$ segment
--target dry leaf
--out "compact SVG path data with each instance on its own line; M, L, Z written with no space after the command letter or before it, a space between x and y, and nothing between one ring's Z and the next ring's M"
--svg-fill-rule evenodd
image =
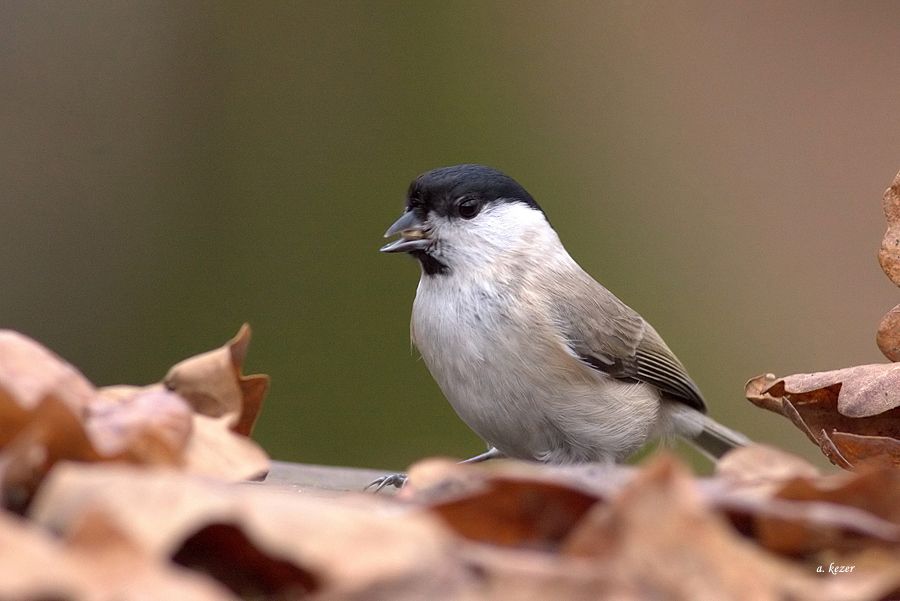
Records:
M410 471L411 480L419 490L415 491L415 497L420 504L430 497L436 499L425 505L456 533L470 540L500 545L541 549L553 549L563 539L598 499L596 495L570 484L518 473L514 470L472 470L458 464L442 462L413 466ZM430 472L429 479L438 482L435 487L422 489L420 473Z
M876 461L896 463L900 458L893 454L881 458L881 453L894 453L897 448L881 439L900 440L900 364L874 364L854 367L833 371L776 378L770 374L752 379L746 384L745 393L748 399L758 406L784 415L806 434L835 464L848 469L863 462ZM838 436L839 432L854 435L854 439ZM842 452L840 444L846 447L847 455ZM834 438L837 434L840 445Z
M109 393L99 397L88 406L85 427L91 439L102 455L112 458L119 458L139 463L177 465L183 462L183 455L192 434L192 411L183 399L160 385L155 385L141 389L133 389L131 394L121 394L111 403Z
M898 173L891 185L885 192L883 198L883 208L888 225L878 257L883 270L896 285L900 286L900 173Z
M17 332L8 330L0 330L0 402L16 403L24 410L31 410L46 397L52 395L78 413L96 392L93 385L74 367L33 340ZM0 429L0 444L2 444L4 432Z
M794 375L777 380L773 375L760 376L749 381L745 391L747 398L757 405L785 416L808 436L834 464L846 469L854 469L864 465L900 466L900 367L892 364L857 366L835 371ZM900 285L900 172L883 195L883 210L888 224L879 253L879 261L884 271L895 284ZM883 354L892 361L900 361L900 304L883 316L875 339Z
M725 455L717 462L715 472L717 477L732 491L738 490L744 495L765 498L770 498L786 482L799 477L812 478L818 477L820 473L816 467L803 458L769 446L760 444L753 444L732 450Z
M879 254L879 261L884 271L893 282L900 287L900 173L898 173L891 185L885 192L883 199L883 208L888 225ZM892 361L900 361L900 304L888 312L881 321L876 336L876 341L879 348L886 357Z
M3 506L20 511L27 503L36 487L55 462L64 457L84 461L96 461L102 458L87 435L80 417L74 412L70 405L59 400L51 393L29 411L23 411L7 399L0 398L0 423L4 424L8 436L0 454L0 489ZM11 411L20 414L14 419L8 419Z
M900 527L878 507L833 494L798 496L789 492L799 482L809 482L827 491L839 484L819 475L818 470L802 458L755 444L732 452L721 461L717 477L692 484L699 503L764 548L789 557L806 557L809 563L800 566L801 573L812 575L814 562L850 557L873 578L866 584L884 590L900 584L900 580L882 580L883 564L899 554L891 549L900 544ZM609 477L624 469L616 467L593 475L605 481L602 490L586 486L585 471L500 461L491 467L454 464L430 460L413 466L409 474L414 493L406 497L433 510L455 531L468 539L496 544L553 550L568 532L578 532L587 516L603 511L604 503L631 505L636 500L621 501L632 487L630 475ZM616 590L631 591L640 584L629 579L607 580L603 586ZM658 496L658 503L670 503L669 494L644 491L640 495ZM882 549L865 557L855 557L861 549L870 547ZM610 540L591 533L585 540L598 544ZM567 504L570 498L589 505L586 514L579 504ZM873 489L858 493L859 500L876 494ZM546 519L541 514L545 504L551 508ZM847 474L840 477L856 479L862 474ZM618 481L618 490L610 489L609 482ZM638 479L645 478L652 467L645 469ZM663 527L658 520L654 520L654 529Z
M249 342L249 329L245 327L227 346L202 358L183 369L175 371L195 386L205 385L209 389L237 391L230 397L236 409L234 413L219 420L195 414L181 396L159 384L146 387L118 386L97 390L73 367L34 341L14 332L0 330L0 491L5 507L22 510L46 473L59 460L98 461L123 461L137 464L182 466L194 473L234 480L261 476L268 469L268 458L259 446L245 437L236 435L227 427L238 419L237 428L248 431L259 410L268 379L264 376L242 377L239 370ZM212 363L221 366L211 370Z
M420 488L405 500L356 494L326 498L301 494L292 488L238 485L200 479L171 470L137 470L115 465L59 464L45 482L29 512L36 522L63 535L69 544L109 546L111 554L139 556L164 564L170 560L213 576L243 598L290 597L310 593L317 599L371 601L510 599L769 599L875 601L900 590L898 539L892 539L900 491L897 478L858 473L822 478L791 456L759 448L725 467L733 471L754 458L784 465L755 470L757 483L771 475L779 484L768 497L724 477L698 481L670 459L659 459L637 473L613 465L603 470L569 470L510 461L478 466L432 461L414 467L409 473ZM856 572L817 578L816 570L834 563L856 566ZM805 563L788 559L765 550L808 553ZM876 503L878 485L892 491ZM589 483L589 478L604 478L595 490Z
M789 555L808 555L814 553L840 552L845 555L863 545L896 545L900 539L900 474L891 470L867 471L853 473L842 473L823 476L811 464L796 456L761 445L752 445L731 452L718 462L716 479L706 483L705 489L712 504L730 518L733 525L768 549Z
M620 579L636 583L641 598L692 599L843 599L878 599L896 589L900 583L900 574L883 569L872 573L843 574L841 579L823 581L816 578L814 569L779 560L738 537L728 524L716 513L684 469L668 458L662 458L645 468L637 479L608 505L597 504L573 532L564 546L564 554L595 559L599 569L607 573L618 574Z
M249 326L244 324L236 336L221 348L189 358L173 366L164 379L166 387L176 392L186 399L197 412L214 417L229 416L231 427L235 431L248 437L257 418L269 384L269 376L261 375L244 376L241 372L251 334Z
M60 465L49 478L30 510L35 520L69 538L75 524L84 523L84 515L101 516L114 530L119 530L138 543L138 553L194 567L223 581L245 598L294 598L286 591L306 591L323 600L395 601L432 600L474 601L484 599L544 600L549 599L590 600L620 589L615 582L590 562L580 560L562 561L555 555L470 543L453 535L428 512L381 497L355 494L326 499L257 486L231 486L192 478L170 471L137 471L115 466Z
M784 484L775 496L782 499L826 502L859 509L900 526L900 472L889 469L883 469L852 473L842 473L814 478L798 477Z
M0 599L18 600L63 599L70 601L137 601L145 599L177 599L181 601L234 601L234 597L213 581L195 573L141 557L129 543L118 534L98 525L86 515L73 542L62 542L35 525L0 511Z
M833 371L788 376L781 379L783 392L777 383L767 391L776 396L790 395L795 402L816 402L821 394L829 399L836 395L838 413L848 417L859 418L875 416L889 411L900 406L900 395L896 394L900 387L900 365L888 364L876 364L851 367Z
M259 478L268 472L270 465L269 457L262 448L253 441L232 431L227 417L215 418L199 414L193 414L193 431L184 454L184 467L190 473L233 481Z
M891 361L900 361L900 304L889 311L883 318L878 328L876 336L876 343L883 354Z
M737 530L756 540L762 547L789 557L811 557L818 554L855 552L868 546L889 548L897 546L900 541L900 527L867 511L821 499L807 499L800 502L776 495L766 498L747 497L741 492L731 493L720 492L709 496L714 506L728 516Z
M37 522L68 536L86 515L100 515L137 545L141 552L160 561L175 558L213 575L242 574L241 583L227 582L233 586L253 584L252 594L305 590L347 599L400 599L403 591L418 591L423 599L458 599L460 590L472 577L454 556L458 546L436 520L423 512L400 511L386 500L369 495L351 495L342 500L316 498L257 487L237 486L195 478L169 470L136 470L121 466L59 464L41 488L29 512Z
M57 541L53 540L49 534L30 523L0 510L0 599L77 599L89 586L88 580L66 556Z
M882 466L900 468L900 440L891 437L875 436L863 436L855 434L835 431L829 435L835 451L843 461L852 466L857 465L867 465L875 467Z
M7 444L27 422L31 421L33 412L42 401L51 396L66 405L74 416L79 417L84 407L96 392L86 378L72 366L36 342L14 331L0 330L0 425L0 448Z
M643 598L690 599L813 599L814 580L790 566L780 563L736 537L730 527L705 504L685 471L669 458L656 461L608 505L597 505L568 539L563 550L564 555L596 559L599 570L618 574L620 579L638 583Z

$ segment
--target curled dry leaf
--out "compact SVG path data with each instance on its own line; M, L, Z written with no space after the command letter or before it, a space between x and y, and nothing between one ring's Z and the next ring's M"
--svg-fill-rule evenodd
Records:
M0 489L4 506L17 509L24 507L32 493L49 469L61 458L69 458L84 461L96 461L102 458L85 431L82 421L69 405L59 400L52 394L38 403L32 410L24 412L21 419L7 420L11 408L15 411L19 407L5 399L0 398L0 422L14 424L0 454Z
M900 468L900 440L892 437L882 436L866 436L836 431L829 435L833 448L833 452L843 461L850 465L867 465L875 467L884 466Z
M20 417L25 415L51 394L67 406L77 415L94 395L94 387L78 370L33 340L17 332L0 329L0 404L21 409ZM0 428L0 444L4 443L15 426L12 415L3 414L4 428Z
M515 464L504 470L475 470L447 461L428 460L411 468L410 477L415 487L413 497L426 506L456 533L470 540L500 545L541 549L551 549L557 546L587 511L598 499L597 494L560 479L556 480L538 475L531 469L518 470ZM422 479L432 482L432 486L422 488Z
M195 364L202 368L227 356L227 369L206 370L204 378L187 381L225 390L237 388L239 392L233 399L238 412L218 420L194 413L183 397L160 384L144 387L120 386L97 389L76 369L34 341L14 332L0 331L0 491L5 506L21 510L48 471L60 460L95 461L120 461L148 465L180 466L191 472L233 480L259 476L268 469L268 458L258 446L246 437L236 435L227 427L239 418L237 428L248 431L259 409L267 380L265 376L245 378L239 374L249 339L249 330L245 327L229 345ZM190 367L177 373L196 375L197 371Z
M860 472L821 478L803 462L770 449L749 447L722 469L736 470L757 460L771 464L754 472L756 485L770 477L778 482L765 493L723 476L697 481L670 458L660 458L636 473L616 465L602 471L560 469L506 461L490 466L431 461L413 467L409 474L418 487L404 500L352 493L324 498L282 486L236 485L196 478L171 470L137 470L123 466L62 463L49 477L29 510L35 522L62 534L66 544L123 547L121 540L129 541L131 555L167 565L171 561L212 576L245 598L312 596L328 600L496 599L725 598L872 601L900 591L900 538L896 538L899 485L895 478ZM855 572L817 579L817 566L833 562L855 566ZM878 485L891 491L876 501ZM604 483L591 487L589 478L602 478Z
M422 512L402 510L373 495L349 495L342 499L309 497L261 487L237 486L191 477L170 470L138 471L122 466L101 466L62 464L51 474L31 506L30 515L35 521L69 537L87 515L102 516L106 522L132 540L144 555L165 563L172 559L223 579L228 585L241 588L241 596L255 598L270 594L282 599L303 592L344 599L403 599L410 590L427 599L465 599L460 590L472 577L455 556L457 545L435 519Z
M785 482L800 477L814 478L820 475L819 469L805 459L770 446L759 444L754 444L734 449L722 457L717 463L715 469L716 476L732 491L740 491L742 495L765 498L771 497Z
M763 547L785 555L817 558L821 561L836 554L846 557L866 547L878 549L877 553L858 563L871 567L888 558L897 558L900 541L900 475L892 469L821 475L804 461L789 454L758 445L754 445L736 451L725 457L717 470L719 478L707 484L708 497L714 506L728 516L739 530L752 537ZM748 469L749 477L742 475L743 469Z
M64 543L35 525L0 511L0 599L64 599L72 601L110 600L175 599L186 601L232 601L236 598L222 587L190 571L148 560L135 553L134 547L118 533L107 531L101 536L88 515L79 527L81 541Z
M597 558L605 570L620 570L661 597L685 599L719 599L736 598L759 599L878 599L900 587L900 572L884 568L883 555L894 560L896 553L885 553L870 564L879 568L867 572L862 564L860 572L848 578L825 580L815 578L815 565L786 562L738 537L722 517L734 518L721 507L722 497L703 491L684 469L664 456L650 465L607 506L597 505L573 533L564 548L566 553ZM758 508L763 506L758 497L753 502ZM801 510L794 517L802 518L805 512ZM817 513L812 506L808 513Z
M246 376L241 373L251 335L250 327L245 323L236 336L221 348L189 358L173 366L164 379L165 386L178 393L189 402L196 412L215 417L228 415L234 431L247 436L251 433L269 385L269 377L264 375L252 375Z
M895 362L900 361L900 305L893 308L885 315L880 323L876 336L876 342L879 348L888 359Z
M668 505L683 494L696 498L689 503L728 528L709 539L695 539L695 527L688 522L671 533L666 544L673 548L688 539L702 547L695 556L682 558L695 572L683 566L667 574L664 568L655 573L660 591L671 590L690 600L703 589L683 590L674 585L675 573L696 578L730 578L730 567L719 566L709 574L697 575L696 566L703 561L715 562L718 545L752 542L781 556L806 558L806 563L787 562L756 549L756 555L763 558L760 569L773 562L804 576L803 583L813 574L816 563L849 557L868 575L852 585L883 592L900 586L900 574L885 576L885 566L899 557L900 526L887 510L894 502L889 500L884 507L867 499L877 494L864 474L843 474L830 481L803 459L772 448L753 445L732 452L721 460L716 479L692 481L680 467L657 467L672 461L666 458L642 471L636 478L619 466L592 475L603 480L603 487L586 486L585 471L531 466L500 462L491 467L454 464L431 460L412 466L410 473L413 494L404 496L436 513L455 532L470 540L517 548L558 550L562 540L566 552L576 548L580 531L585 545L603 549L603 573L626 575L604 581L603 588L637 596L642 581L636 576L652 569L643 564L623 566L621 573L609 568L608 561L618 561L621 550L615 544L616 537L633 536L636 555L641 545L656 546L656 536L673 528L669 521L687 520L683 509ZM635 518L634 527L651 524L634 533L618 513L611 513L607 525L615 535L582 530L593 515L611 512L610 505L629 511L640 502L647 506L641 518ZM646 486L656 469L662 470L681 493ZM810 583L811 588L799 598L843 598L844 588L827 589L828 595ZM780 590L780 576L765 584L769 593L754 590L763 598ZM822 489L821 494L799 494L795 491L805 483ZM861 548L873 547L865 557L856 557ZM653 508L653 504L665 505L673 515ZM543 507L550 507L548 522L541 515ZM879 598L880 594L861 594L857 598ZM882 486L896 486L891 479L882 479ZM718 592L720 598L728 598L730 588ZM854 494L827 492L834 490L855 490ZM743 552L734 551L733 562Z
M775 498L797 501L813 501L829 503L858 509L892 523L900 529L900 472L890 469L875 469L863 472L833 474L816 478L798 477L784 484L775 494ZM900 531L896 538L900 543Z
M883 208L888 225L878 257L882 268L891 281L900 287L900 173L898 173L891 185L885 192L883 198Z
M756 405L787 417L813 441L833 463L847 469L869 462L896 464L900 459L896 454L896 445L882 439L900 440L900 364L877 364L852 367L834 371L774 378L771 374L751 379L744 388L747 398ZM848 438L839 433L853 435Z
M794 567L780 562L735 536L730 527L704 501L685 470L668 458L663 458L648 467L608 505L597 505L571 534L563 549L565 555L595 559L599 569L617 574L621 579L639 584L644 598L707 599L813 599L819 591L813 578Z
M61 545L43 530L6 512L0 512L0 599L70 599L82 597L91 586L90 579L81 571L72 558L67 555ZM49 571L48 566L54 567Z
M129 397L120 398L116 404L94 402L98 397L89 383L79 378L77 372L50 353L33 353L32 357L41 361L30 364L32 371L45 367L49 373L60 373L64 376L54 379L60 389L45 389L45 396L35 403L28 394L24 397L13 394L0 395L0 430L4 433L0 453L0 488L3 492L3 502L7 507L22 508L42 479L57 461L65 459L83 461L125 461L137 463L177 465L183 462L183 456L191 430L192 412L181 398L159 387L148 390L138 390ZM78 396L80 406L73 407L73 389ZM58 395L70 400L63 402Z
M753 538L762 547L788 557L806 558L851 553L865 547L892 549L892 555L897 555L897 547L900 542L900 526L882 518L867 510L837 503L828 499L811 498L800 501L781 496L781 490L796 483L790 481L768 498L746 497L744 492L719 490L709 496L714 506L728 517L739 531Z
M184 454L184 464L187 471L191 473L233 481L258 478L266 474L269 470L270 460L264 450L251 440L230 430L228 417L215 418L200 414L193 414L193 431Z
M89 405L85 425L87 432L102 455L128 460L137 463L179 465L182 461L182 456L192 434L192 412L182 398L158 384L142 389L134 389L131 395L121 394L114 403L93 402Z
M75 368L36 342L16 332L5 330L0 332L0 488L3 504L10 507L20 507L26 502L34 488L52 464L62 456L91 462L101 457L83 427L87 407L95 393L93 385Z
M895 285L900 286L900 173L898 173L891 185L884 193L883 202L883 208L888 225L879 254L879 261L884 271ZM877 331L876 338L877 345L884 355L892 361L900 361L900 304L884 316Z

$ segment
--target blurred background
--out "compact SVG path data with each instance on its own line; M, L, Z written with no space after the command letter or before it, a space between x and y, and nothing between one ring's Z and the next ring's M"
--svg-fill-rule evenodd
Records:
M760 373L792 374L883 361L873 341L878 322L900 296L879 268L875 255L885 228L880 197L900 167L900 4L893 2L584 2L34 2L24 0L0 3L0 325L27 333L72 362L97 384L156 382L178 360L225 343L245 320L254 327L247 372L268 372L274 381L255 435L276 459L398 469L425 455L469 456L484 449L448 406L408 341L408 320L419 272L409 257L379 255L382 231L399 215L407 182L425 169L462 162L489 163L517 178L540 201L575 260L655 325L704 389L714 416L755 438L817 458L819 452L784 419L755 408L743 399L743 382Z

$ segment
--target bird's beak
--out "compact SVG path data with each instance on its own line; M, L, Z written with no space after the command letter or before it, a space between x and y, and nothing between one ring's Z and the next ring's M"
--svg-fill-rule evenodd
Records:
M426 249L431 243L423 229L424 225L413 210L408 210L388 228L384 235L386 238L399 233L401 238L382 247L380 251L385 253L402 252L409 252Z

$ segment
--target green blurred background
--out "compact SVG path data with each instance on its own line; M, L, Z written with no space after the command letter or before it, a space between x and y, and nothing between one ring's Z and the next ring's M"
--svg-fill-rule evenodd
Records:
M652 322L682 359L711 401L713 415L759 439L816 457L819 453L784 420L742 400L743 382L754 374L816 371L883 360L872 341L880 317L898 301L898 293L879 269L874 255L884 230L880 196L900 167L900 4L895 2L611 3L425 2L20 2L0 4L0 249L0 325L24 331L74 363L98 384L152 382L179 359L222 344L247 320L255 331L247 368L271 374L274 383L254 436L278 459L398 469L425 455L467 456L483 448L449 408L408 342L408 319L419 270L411 258L379 255L382 232L400 212L407 182L424 169L461 162L481 162L501 168L521 181L544 207L571 253L584 267Z

